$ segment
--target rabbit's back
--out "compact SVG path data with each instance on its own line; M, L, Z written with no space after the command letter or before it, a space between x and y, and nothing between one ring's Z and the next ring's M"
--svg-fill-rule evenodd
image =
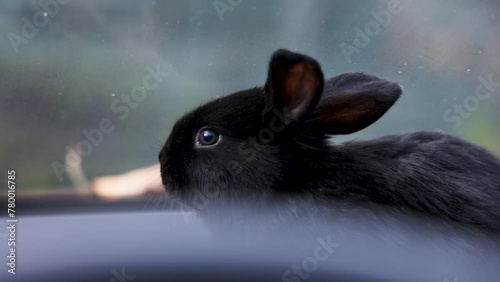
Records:
M354 141L332 146L332 152L328 159L327 170L320 173L321 185L327 184L331 189L328 193L363 199L421 212L427 214L488 227L500 230L500 159L485 149L450 135L434 132L418 132L409 134L388 136L366 141Z

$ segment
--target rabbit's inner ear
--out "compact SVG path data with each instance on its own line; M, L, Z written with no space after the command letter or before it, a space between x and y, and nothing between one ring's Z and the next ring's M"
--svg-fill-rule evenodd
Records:
M314 60L306 56L282 50L276 52L272 59L270 64L269 75L266 87L268 98L272 99L273 106L282 112L286 124L299 120L315 108L321 96L323 89L324 79L319 64Z
M350 134L356 132L365 128L372 124L380 118L392 107L399 97L401 93L401 88L396 84L387 82L387 89L392 89L392 91L383 92L374 90L375 91L365 90L367 91L340 93L326 98L321 101L317 109L313 114L313 118L309 120L325 134L330 135Z
M283 72L278 74L282 76L277 79L281 82L283 87L280 91L281 97L286 114L285 118L297 119L303 115L310 107L316 95L316 90L320 84L320 78L316 76L312 67L305 64L298 64Z

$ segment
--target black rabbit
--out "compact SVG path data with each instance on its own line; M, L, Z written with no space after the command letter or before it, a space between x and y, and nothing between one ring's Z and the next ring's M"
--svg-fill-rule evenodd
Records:
M349 134L363 129L375 122L391 108L403 92L399 85L362 73L342 74L325 81L319 64L309 56L278 49L271 58L265 86L242 91L212 101L183 116L175 125L159 156L162 180L169 193L179 196L184 202L201 208L209 204L237 204L242 201L261 202L279 195L306 195L325 203L331 199L390 206L397 209L417 212L438 218L471 224L500 232L500 159L484 149L452 136L435 132L422 132L384 137L366 141L353 141L340 144L329 144L329 135Z

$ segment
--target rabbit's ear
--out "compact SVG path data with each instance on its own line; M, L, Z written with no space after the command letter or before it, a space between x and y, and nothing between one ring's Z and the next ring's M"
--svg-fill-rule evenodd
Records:
M285 124L289 124L294 121L297 121L313 111L317 105L323 91L324 81L323 74L319 64L313 59L307 56L285 50L278 50L273 55L269 64L268 77L265 86L265 91L266 109L264 114L275 108L282 113Z
M401 95L402 91L401 87L396 83L391 82L372 76L361 73L349 73L334 77L326 82L324 97L320 102L310 121L325 134L332 135L348 134L356 132L365 128L372 124L380 118L391 108Z

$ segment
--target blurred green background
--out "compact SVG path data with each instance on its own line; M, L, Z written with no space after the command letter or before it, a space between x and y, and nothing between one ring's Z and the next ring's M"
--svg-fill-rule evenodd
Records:
M500 1L401 1L390 0L368 1L290 1L220 0L212 1L108 0L64 1L47 11L42 8L51 0L1 0L0 5L0 75L0 150L2 171L17 169L19 190L71 188L71 183L66 174L60 180L52 167L54 163L64 164L65 149L87 139L81 131L97 129L102 118L109 118L115 127L82 161L83 169L89 177L119 173L156 162L159 149L177 118L206 100L265 83L267 60L275 49L282 48L300 51L318 59L327 77L348 71L363 71L401 83L405 94L395 107L378 123L355 135L339 137L337 141L438 128L484 146L500 155L500 85L481 88L481 93L489 93L488 98L480 99L475 95L482 78L500 83ZM143 83L147 67L158 67L169 75L124 117L112 109L112 103ZM22 34L26 19L31 24L47 22L28 38ZM370 33L368 41L361 42L357 29ZM356 48L350 56L345 56L342 45ZM390 7L397 7L398 13L389 12Z

